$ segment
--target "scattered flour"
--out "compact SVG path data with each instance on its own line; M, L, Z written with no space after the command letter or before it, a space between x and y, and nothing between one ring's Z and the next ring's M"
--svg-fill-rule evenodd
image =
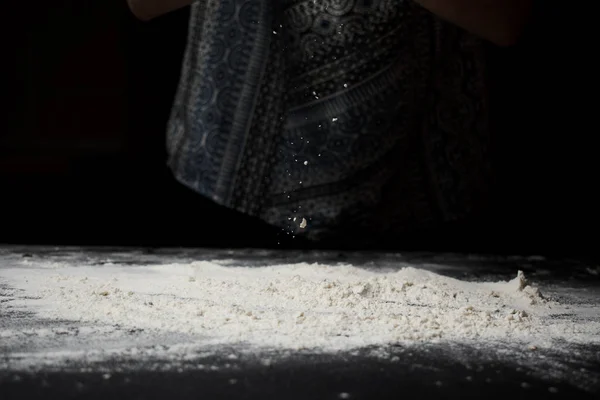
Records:
M13 307L34 310L44 319L79 321L81 333L88 329L107 329L117 326L120 332L142 331L159 335L180 335L203 345L240 345L255 349L280 349L331 352L374 346L439 342L443 341L488 343L499 342L523 343L524 348L549 348L557 341L600 343L600 322L581 323L552 317L564 313L567 307L544 298L537 289L529 285L521 271L513 280L506 282L465 282L424 270L408 267L397 270L368 270L347 265L336 266L301 263L260 268L228 266L204 261L185 264L130 266L107 265L90 267L61 264L37 264L33 267L0 270L2 280L23 292L21 296L11 303ZM0 340L14 339L32 333L25 330L0 330ZM47 335L56 333L46 328ZM44 335L43 329L37 335Z

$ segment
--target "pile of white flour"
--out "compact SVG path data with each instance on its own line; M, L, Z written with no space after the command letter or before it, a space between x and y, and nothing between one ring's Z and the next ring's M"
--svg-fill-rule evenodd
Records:
M510 342L528 347L550 347L557 341L600 343L600 322L578 323L576 319L562 319L552 317L573 311L566 306L545 298L516 271L514 280L506 282L465 282L424 270L409 267L398 270L368 270L346 265L293 264L259 268L226 266L213 262L194 262L187 264L120 266L116 265L82 266L42 263L3 271L2 280L22 292L18 299L10 303L13 307L36 311L40 317L51 320L74 320L83 326L104 327L118 326L126 330L139 330L160 335L171 334L184 336L204 345L240 345L256 349L306 349L324 352L332 352L363 347L443 341L478 343ZM0 330L0 338L17 338L24 331Z

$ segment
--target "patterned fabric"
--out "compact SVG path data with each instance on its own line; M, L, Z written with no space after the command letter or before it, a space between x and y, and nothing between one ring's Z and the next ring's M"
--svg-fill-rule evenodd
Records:
M489 169L487 152L489 144L485 98L482 42L455 27L440 20L410 0L211 0L198 2L192 8L188 41L181 78L168 128L169 164L177 180L221 205L261 218L272 225L313 238L341 237L370 239L418 228L425 228L468 217L484 198ZM304 230L299 226L303 218L308 222Z

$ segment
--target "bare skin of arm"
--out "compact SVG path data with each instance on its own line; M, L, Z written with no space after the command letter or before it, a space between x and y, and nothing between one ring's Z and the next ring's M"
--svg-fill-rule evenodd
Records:
M424 8L444 19L500 46L509 46L514 44L520 35L530 15L532 6L533 0L414 0ZM194 1L192 0L126 0L133 14L141 20L148 21L156 17L189 5Z
M192 4L194 0L127 0L128 5L133 14L139 19L143 21L148 21L159 16Z
M533 0L414 0L424 8L444 19L499 46L511 46L518 40L531 14Z

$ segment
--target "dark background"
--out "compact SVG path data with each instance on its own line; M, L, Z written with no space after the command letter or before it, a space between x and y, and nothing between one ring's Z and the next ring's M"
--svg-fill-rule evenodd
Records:
M276 247L280 236L252 218L238 218L210 202L188 192L173 181L165 165L164 132L179 73L186 38L188 10L182 10L148 23L137 22L129 13L124 0L55 0L48 2L10 2L3 12L4 46L2 60L3 128L0 135L0 200L3 211L0 232L0 242L13 243L198 246L255 246ZM494 107L496 181L493 207L488 219L471 238L452 235L437 242L438 249L524 253L591 254L595 250L599 217L595 152L596 121L595 58L590 10L578 6L580 2L572 2L568 10L558 0L551 0L537 6L535 18L519 46L506 49L489 47ZM425 249L435 245L425 241L415 247ZM397 241L397 249L404 249L402 241Z

